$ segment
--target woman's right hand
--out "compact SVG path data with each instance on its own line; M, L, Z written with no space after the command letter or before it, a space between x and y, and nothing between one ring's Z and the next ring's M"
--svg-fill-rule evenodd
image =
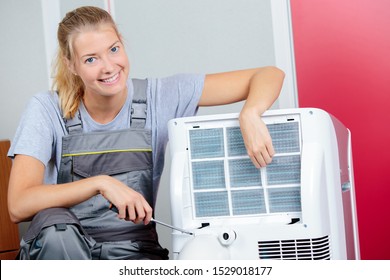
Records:
M142 194L130 188L118 180L112 177L106 175L102 175L95 178L99 180L100 189L100 193L117 208L118 212L118 218L128 220L137 223L143 222L145 225L149 223L152 217L153 210Z
M136 223L143 222L147 225L150 221L152 216L152 209L143 196L118 180L106 175L101 175L63 184L58 184L50 185L44 184L44 179L45 165L40 161L31 156L21 155L16 155L12 166L8 191L8 207L11 220L15 223L25 221L29 221L35 214L44 209L54 207L71 207L84 201L100 193L108 200L117 207L119 212L118 217L122 219L126 219Z

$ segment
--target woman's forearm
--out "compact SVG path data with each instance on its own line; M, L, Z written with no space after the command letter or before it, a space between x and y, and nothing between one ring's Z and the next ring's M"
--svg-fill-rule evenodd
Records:
M255 113L259 116L269 109L279 96L283 84L285 73L279 69L275 67L264 67L257 72L253 75L250 81L249 89L247 98L243 107L241 113L245 114L247 112L251 113Z

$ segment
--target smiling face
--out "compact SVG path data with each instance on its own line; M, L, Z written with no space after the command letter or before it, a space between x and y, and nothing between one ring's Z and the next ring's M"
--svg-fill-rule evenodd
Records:
M79 76L82 80L85 86L84 98L105 99L108 97L122 97L127 93L126 83L129 72L129 62L122 42L115 30L109 24L102 24L99 28L89 29L85 28L82 32L75 35L73 39L73 49L74 57L73 62L70 67L71 71Z

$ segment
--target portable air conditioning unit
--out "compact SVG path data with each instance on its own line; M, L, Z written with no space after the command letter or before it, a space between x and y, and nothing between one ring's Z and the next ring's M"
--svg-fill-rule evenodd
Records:
M317 260L332 259L360 259L354 184L350 131L337 119L323 110L311 108L269 110L262 117L270 132L276 153L271 164L259 169L255 168L248 156L244 146L238 120L238 114L226 114L173 119L168 123L170 149L172 156L170 181L172 222L174 226L184 231L174 230L172 234L172 251L174 259L311 259Z

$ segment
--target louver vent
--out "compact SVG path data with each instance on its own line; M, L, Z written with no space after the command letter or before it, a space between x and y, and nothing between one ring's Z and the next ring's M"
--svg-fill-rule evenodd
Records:
M263 241L258 241L259 257L261 259L268 259L291 260L330 260L330 244L328 235L320 238L307 239L285 240Z

